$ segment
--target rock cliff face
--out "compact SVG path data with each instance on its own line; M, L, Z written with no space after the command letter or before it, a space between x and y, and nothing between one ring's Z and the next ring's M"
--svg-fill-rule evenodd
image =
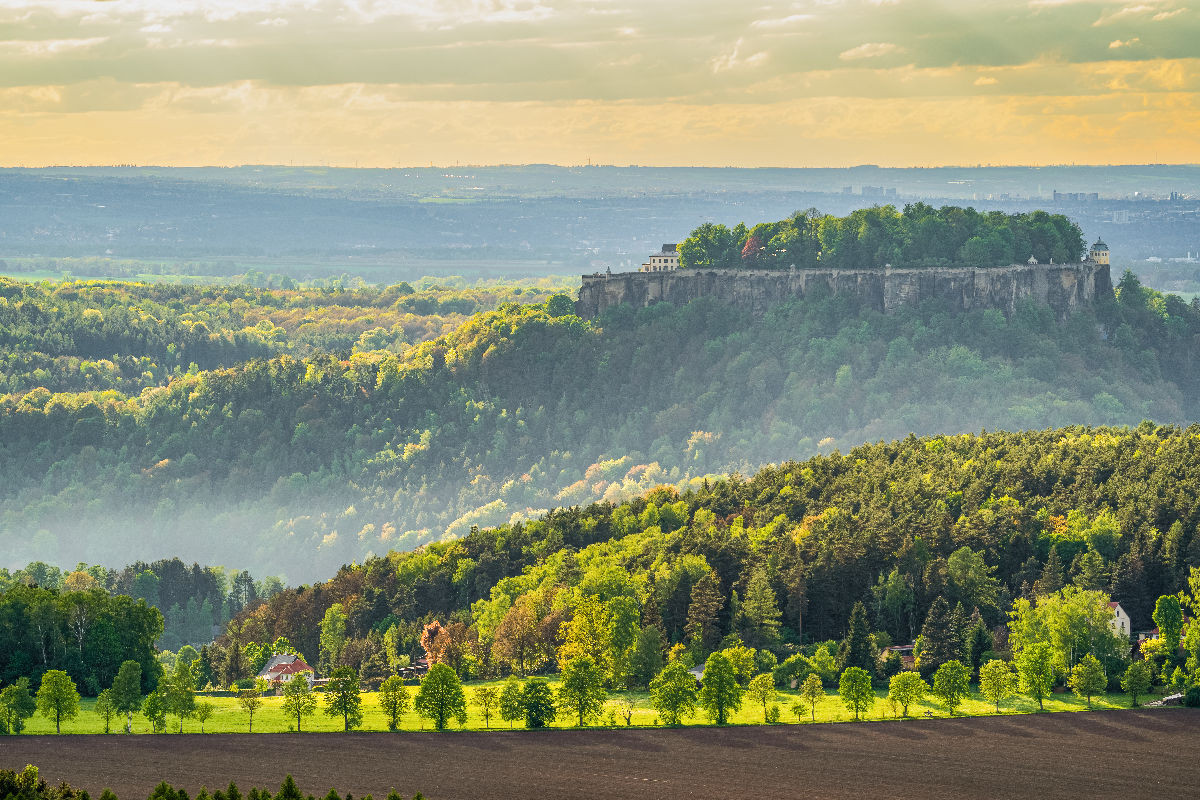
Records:
M1052 308L1061 320L1102 296L1112 296L1112 285L1108 266L1085 260L1078 263L977 268L881 269L843 270L797 269L786 271L694 270L652 273L637 272L584 275L576 307L579 316L591 320L610 307L626 303L638 308L665 301L679 306L702 296L716 297L754 314L763 314L770 306L811 294L852 294L864 303L887 314L900 307L935 299L945 301L953 310L996 309L1011 315L1018 302L1026 299Z

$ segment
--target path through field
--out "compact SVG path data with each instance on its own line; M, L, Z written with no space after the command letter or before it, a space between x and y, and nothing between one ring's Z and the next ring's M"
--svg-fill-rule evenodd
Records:
M1200 783L1200 713L1189 710L1102 712L796 726L631 730L463 733L98 736L20 736L0 739L0 767L17 769L34 762L50 782L65 780L94 794L111 787L122 800L143 800L160 779L195 794L202 784L214 788L235 781L244 792L254 785L276 791L285 774L292 773L302 791L321 797L331 786L360 798L369 793L380 799L394 786L405 798L420 790L430 800L534 798L852 798L906 796L928 798L1120 798L1193 796Z

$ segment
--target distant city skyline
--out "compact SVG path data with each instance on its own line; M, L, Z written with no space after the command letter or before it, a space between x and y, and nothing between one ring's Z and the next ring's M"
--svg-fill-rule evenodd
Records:
M87 164L219 165L288 164L377 167L525 163L799 167L1200 163L1200 11L1179 0L834 0L735 4L719 0L592 0L0 0L0 166Z

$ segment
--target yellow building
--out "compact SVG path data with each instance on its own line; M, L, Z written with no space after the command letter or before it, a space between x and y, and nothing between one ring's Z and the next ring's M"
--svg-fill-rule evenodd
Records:
M661 251L650 255L648 261L642 264L639 270L641 272L652 272L673 271L679 268L679 256L676 243L663 243Z
M1104 242L1098 238L1091 248L1089 254L1089 258L1098 264L1107 266L1110 265L1110 254L1108 246Z

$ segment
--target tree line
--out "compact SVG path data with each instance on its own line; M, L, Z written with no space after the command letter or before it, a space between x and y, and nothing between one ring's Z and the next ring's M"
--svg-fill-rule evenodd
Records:
M743 222L731 228L719 223L705 223L693 231L679 246L681 268L754 269L776 270L817 268L852 269L893 267L1002 266L1034 259L1041 263L1078 262L1086 250L1081 228L1065 216L1041 211L1009 214L999 211L979 212L974 209L949 206L935 208L921 202L906 205L901 212L891 205L860 209L842 218L812 210L799 211L783 221L760 223L748 228Z
M0 537L10 560L110 563L139 557L147 546L210 563L238 563L308 581L350 561L468 533L471 528L534 518L548 509L604 499L616 503L664 483L687 486L689 481L910 432L1057 427L1075 422L1133 424L1144 418L1172 421L1194 417L1200 386L1195 358L1200 306L1145 289L1127 274L1115 299L1058 324L1048 310L1023 305L1009 318L994 310L948 315L936 303L888 316L857 306L848 298L808 298L779 306L757 321L717 302L699 301L684 307L616 308L595 323L584 323L559 304L509 306L473 317L450 333L394 353L381 341L351 355L284 355L181 376L133 395L108 392L53 392L44 387L0 396Z

